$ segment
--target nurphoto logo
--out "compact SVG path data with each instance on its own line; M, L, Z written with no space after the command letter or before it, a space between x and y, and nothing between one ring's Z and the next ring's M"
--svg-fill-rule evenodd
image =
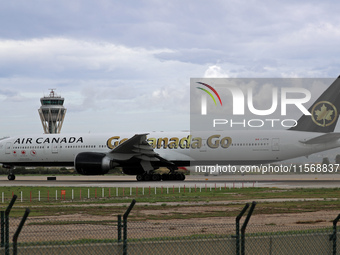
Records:
M197 89L201 90L200 97L200 114L202 117L207 116L214 117L210 122L210 127L229 127L260 128L265 126L272 128L279 126L286 128L295 127L298 123L296 119L287 117L289 108L290 113L298 111L307 116L311 116L312 120L319 126L325 126L330 125L334 122L337 115L337 110L331 103L324 101L314 106L311 112L304 106L311 100L311 92L307 89L303 87L291 86L276 86L277 79L268 79L264 81L271 85L265 90L261 90L262 94L259 93L259 88L266 86L256 79L229 79L203 79L192 81L192 85L195 84L197 96ZM289 85L288 82L283 85ZM255 82L258 87L254 86ZM227 116L232 118L224 118Z
M207 93L206 94L202 94L201 105L201 113L202 115L206 115L207 113L207 99L206 95L208 94L212 99L214 101L215 105L217 105L216 101L213 95L207 89L199 87L196 88L200 89ZM216 90L211 86L207 84L200 82L196 82L208 88L216 95L219 100L221 106L222 106L222 102L220 97Z

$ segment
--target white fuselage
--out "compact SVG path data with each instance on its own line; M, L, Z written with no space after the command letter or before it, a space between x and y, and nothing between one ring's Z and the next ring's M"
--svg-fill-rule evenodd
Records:
M211 163L228 164L255 164L269 162L279 161L312 154L317 152L339 147L340 143L337 139L330 142L310 145L299 141L306 140L322 135L322 133L307 132L299 131L284 130L280 131L258 131L254 132L244 131L226 131L196 132L191 134L188 132L152 132L147 136L149 144L153 147L155 152L169 161L174 162L179 166L191 164L207 164ZM108 153L122 142L132 137L135 133L126 133L118 135L102 134L83 134L69 135L57 134L29 135L6 138L0 140L0 163L11 166L19 165L28 166L73 166L76 155L82 152L95 152Z

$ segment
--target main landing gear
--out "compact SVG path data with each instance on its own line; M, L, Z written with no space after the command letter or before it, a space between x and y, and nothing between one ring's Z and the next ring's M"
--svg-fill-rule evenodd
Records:
M150 174L144 173L146 174L137 175L136 177L137 181L162 181L160 180L166 181L171 180L184 181L185 179L185 175L180 173L174 173L159 175L161 174Z

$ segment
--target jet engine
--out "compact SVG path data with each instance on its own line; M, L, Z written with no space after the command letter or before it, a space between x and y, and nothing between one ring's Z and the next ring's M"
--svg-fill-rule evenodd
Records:
M76 171L80 174L85 175L102 175L107 174L109 170L114 168L115 166L114 162L108 157L104 153L88 152L82 152L77 155L75 159L75 163L74 163Z

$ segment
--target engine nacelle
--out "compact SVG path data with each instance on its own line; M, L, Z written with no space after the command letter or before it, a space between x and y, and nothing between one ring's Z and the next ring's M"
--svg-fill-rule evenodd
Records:
M77 155L75 159L75 169L79 174L86 175L102 175L108 173L109 170L114 168L114 165L112 161L104 153L88 152L82 152Z

